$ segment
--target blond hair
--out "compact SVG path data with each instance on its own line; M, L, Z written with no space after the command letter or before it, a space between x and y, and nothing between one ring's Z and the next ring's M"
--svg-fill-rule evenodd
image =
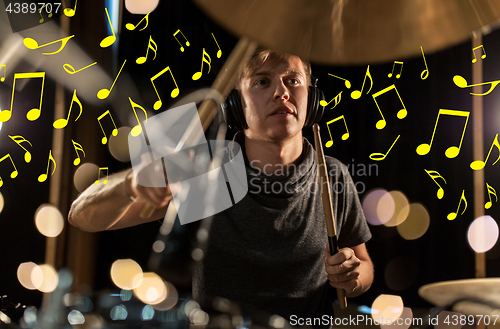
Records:
M291 54L285 53L280 51L263 48L257 48L249 60L245 63L238 76L237 80L235 84L236 88L238 88L241 82L244 77L249 75L256 71L261 67L268 62L273 61L279 61L277 62L288 60L292 56L296 56ZM303 64L306 75L307 86L311 86L311 66L310 62L299 57Z

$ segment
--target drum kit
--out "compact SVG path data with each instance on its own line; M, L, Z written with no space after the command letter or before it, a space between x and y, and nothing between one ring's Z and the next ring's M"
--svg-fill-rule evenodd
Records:
M250 56L258 44L267 47L298 55L315 63L349 65L375 63L408 57L420 54L420 46L424 46L426 52L431 53L466 40L476 30L488 31L500 21L500 1L446 0L427 0L411 1L389 0L317 0L312 2L308 0L260 0L244 1L222 0L194 0L207 15L240 38L212 87L225 97L231 89L240 67ZM495 309L500 309L500 278L453 281L429 284L420 288L419 293L421 297L439 307L451 307L454 311L474 315L491 315ZM215 315L204 326L223 327L265 327L286 328L286 322L282 318L269 316L258 323L249 323L238 306L224 299L216 299L205 308ZM170 273L164 273L174 285L185 286L191 273L193 260L192 253L177 255L171 254L164 259L165 253L152 254L149 265L154 269L164 268L163 263L177 264ZM188 240L185 233L175 225L175 213L171 219L165 219L159 238L168 244L184 243ZM195 231L188 234L195 241L187 248L177 249L184 250L204 249L205 240L199 240L201 230L208 232L209 222L200 221ZM206 130L218 111L212 102L204 102L199 111L203 126ZM43 315L37 327L44 328L64 327L68 325L56 325L60 320ZM159 327L187 327L187 322L181 322L178 317L174 322L165 322ZM56 297L53 292L52 304L47 307L54 309L52 316L58 316L62 309L54 305ZM14 324L6 322L5 317L0 317L0 328L18 328ZM55 292L62 299L68 287L63 287ZM2 303L1 315L6 316L4 312L6 303ZM179 258L190 260L178 263Z

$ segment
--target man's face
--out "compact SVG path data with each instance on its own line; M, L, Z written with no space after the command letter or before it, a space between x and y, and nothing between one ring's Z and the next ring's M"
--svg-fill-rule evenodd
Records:
M288 59L272 60L267 61L264 65L242 78L240 85L244 114L249 128L245 130L245 135L250 138L272 141L283 141L300 134L306 119L308 92L307 78L303 63L299 57L291 55Z

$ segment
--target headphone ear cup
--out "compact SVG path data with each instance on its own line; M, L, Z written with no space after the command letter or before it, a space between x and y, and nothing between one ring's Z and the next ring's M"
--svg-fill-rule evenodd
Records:
M248 128L244 115L243 111L239 92L237 89L233 89L230 93L226 99L225 104L223 107L223 115L226 122L229 128L236 129L240 130Z
M309 91L307 109L307 116L305 126L311 126L315 123L319 123L322 117L324 110L324 106L320 105L320 101L324 98L324 94L321 90L314 86L310 86Z

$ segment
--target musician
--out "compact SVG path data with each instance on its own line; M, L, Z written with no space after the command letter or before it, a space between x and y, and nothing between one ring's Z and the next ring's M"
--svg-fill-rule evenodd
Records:
M335 288L344 288L348 297L358 296L369 288L373 280L373 266L365 245L371 236L352 180L345 165L331 157L325 157L332 189L332 198L340 252L330 257L320 190L315 184L319 179L313 146L301 135L308 113L308 95L311 82L311 68L309 63L296 56L259 49L246 64L239 77L236 87L244 117L234 139L243 148L250 192L234 206L214 216L207 249L205 256L195 271L193 281L193 297L198 300L219 296L283 316L286 320L293 315L300 317L319 317L332 314L331 302L335 297ZM109 176L107 185L93 184L73 202L68 218L70 223L86 231L97 231L123 228L163 218L169 203L172 199L171 186L160 188L139 186L129 170ZM158 208L147 221L138 215L146 201Z

